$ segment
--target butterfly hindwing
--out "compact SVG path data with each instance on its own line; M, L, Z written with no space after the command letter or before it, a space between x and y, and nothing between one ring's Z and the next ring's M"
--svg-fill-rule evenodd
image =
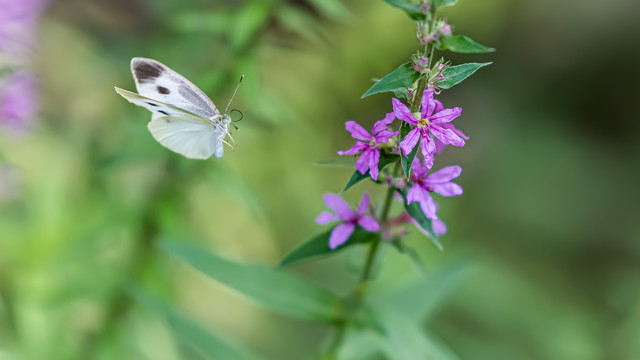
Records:
M183 109L207 119L220 114L213 103L201 90L188 80L158 61L151 59L137 57L132 59L131 64L131 69L136 85L139 94L145 97L157 100Z
M219 158L223 156L222 138L225 134L220 127L189 116L166 116L162 117L155 117L148 124L148 129L156 140L169 149L186 157L194 159L206 159L213 155Z

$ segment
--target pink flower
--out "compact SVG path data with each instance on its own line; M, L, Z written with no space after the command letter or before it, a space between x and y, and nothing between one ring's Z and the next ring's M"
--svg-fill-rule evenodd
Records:
M463 132L457 129L450 123L446 123L441 125L443 127L451 130L457 135L463 139L465 140L469 140L469 137L464 134ZM441 153L446 146L447 144L444 143L437 138L434 139L435 142L436 148L436 153ZM436 104L436 108L435 111L436 113L443 110L443 105L440 101L436 100L434 100Z
M452 166L446 167L427 176L429 169L427 166L421 166L420 162L416 157L413 164L413 170L410 181L414 184L409 190L407 194L407 202L410 203L418 201L426 218L437 219L437 206L430 194L431 192L435 192L443 196L454 196L461 195L464 190L457 184L450 181L460 175L462 170L460 166Z
M452 130L444 125L461 115L462 108L458 107L451 109L441 109L435 112L437 104L433 98L433 89L426 89L423 94L420 119L416 119L411 112L408 107L395 98L392 99L394 113L396 117L416 127L410 131L400 143L404 155L407 156L413 149L421 137L421 148L425 163L430 169L433 164L433 156L436 150L435 142L433 140L431 135L445 144L451 144L457 146L464 146L465 141Z
M440 30L441 34L447 36L451 35L452 33L450 25L446 24Z
M323 196L326 205L336 213L326 212L321 213L316 219L316 223L321 224L325 224L337 220L342 222L332 230L329 240L329 245L332 250L346 242L353 232L357 224L369 232L374 232L379 231L380 226L374 218L365 214L369 206L370 200L368 193L364 193L356 212L352 211L350 206L339 196L335 194L328 193Z
M338 155L348 155L355 154L360 156L355 165L356 169L364 175L368 169L373 180L377 180L378 176L378 167L380 156L380 151L377 144L382 143L388 143L390 137L398 135L397 131L394 132L387 130L387 126L395 119L394 113L388 113L383 120L377 121L374 125L371 134L354 121L346 121L345 126L346 130L350 132L353 138L363 141L357 141L350 150L342 151L338 151Z
M7 76L0 81L0 124L17 131L23 131L27 129L29 120L36 114L38 106L37 91L37 86L35 77L27 72L17 72Z

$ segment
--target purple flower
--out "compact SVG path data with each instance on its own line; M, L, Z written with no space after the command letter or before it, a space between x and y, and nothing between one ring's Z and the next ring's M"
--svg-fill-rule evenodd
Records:
M463 146L465 142L454 131L447 127L443 126L459 116L460 116L462 109L458 107L451 109L442 109L434 113L436 109L436 103L433 97L433 89L428 89L424 91L421 103L422 106L420 119L416 119L411 112L408 107L403 104L397 98L392 99L394 113L396 117L416 127L410 131L400 143L400 146L405 156L411 152L421 137L421 148L425 163L430 168L433 163L433 155L436 151L436 147L431 135L446 144L451 144L457 146Z
M450 25L446 24L440 30L441 34L447 36L452 34L452 33Z
M4 125L14 130L21 131L26 130L28 121L34 116L37 111L38 105L36 80L33 75L25 72L18 72L4 77L6 78L0 80L0 124Z
M460 175L462 170L460 166L452 166L446 167L427 176L430 167L420 165L420 161L416 157L413 164L413 170L410 181L414 184L409 190L407 194L407 203L419 202L422 210L427 218L433 219L437 219L437 206L430 194L431 192L435 192L443 196L454 196L461 195L464 190L457 184L450 181Z
M380 226L376 220L370 216L364 215L369 206L370 200L369 195L365 192L356 212L352 211L351 208L339 195L328 193L323 196L326 205L336 213L326 212L321 213L316 219L316 223L321 224L325 224L337 220L342 222L332 230L329 241L329 248L334 249L346 242L353 232L357 224L370 232L374 232L379 231Z
M467 136L461 131L457 129L450 123L445 123L440 125L443 127L451 130L458 136L465 140L469 140L469 137ZM437 138L434 139L436 147L436 153L441 153L447 144L444 143ZM435 112L437 113L443 110L443 105L439 100L434 100L436 104Z
M379 143L387 143L390 137L398 135L397 131L394 132L387 130L387 126L395 119L394 113L388 113L383 120L377 121L374 125L371 134L354 121L346 121L345 126L346 130L350 132L353 138L363 141L357 141L350 150L342 151L338 151L338 155L346 155L357 154L359 157L355 164L356 169L364 175L368 169L373 180L377 180L378 176L378 167L380 156L380 151L377 145Z

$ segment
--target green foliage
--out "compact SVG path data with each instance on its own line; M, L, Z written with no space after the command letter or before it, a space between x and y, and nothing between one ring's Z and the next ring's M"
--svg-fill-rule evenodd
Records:
M411 174L412 164L417 153L420 148L421 137L416 144L413 150L407 156L401 155L401 163L403 171L407 179L409 179ZM400 139L404 139L411 129L409 124L403 121L400 130Z
M448 36L443 36L437 44L437 48L440 50L449 50L453 52L464 53L484 53L491 52L495 51L495 49L483 45L473 40L466 36L462 35L452 35Z
M486 63L468 63L455 66L448 67L443 73L443 79L439 81L437 85L442 89L447 89L452 87L458 84L476 72L480 68L492 64L490 61Z
M167 321L171 328L174 335L178 341L193 349L204 359L261 360L261 358L244 348L206 330L194 321L170 306L139 289L135 288L130 288L128 292L135 300L152 310L157 315Z
M353 186L366 178L370 177L370 173L368 169L365 173L366 174L362 174L356 169L347 184L343 190L343 192L346 191ZM380 172L388 165L396 161L399 155L393 154L389 154L381 150L381 154L378 168Z
M286 266L301 261L313 258L329 255L345 249L356 244L364 244L369 243L379 237L379 234L369 232L362 228L357 226L354 232L345 243L334 249L329 248L329 238L333 229L315 236L289 253L280 263L279 266Z
M347 8L343 4L340 0L308 0L321 13L322 13L328 17L336 20L345 21L351 18L351 14Z
M412 218L417 221L421 228L428 232L432 240L436 246L440 249L442 249L442 245L440 244L438 236L434 232L432 224L432 220L426 217L423 212L418 202L412 202L410 205L407 201L407 188L402 189L397 189L398 192L403 198L405 208Z
M410 61L401 65L393 71L385 76L370 87L361 97L362 98L378 93L389 92L398 92L406 94L407 90L419 77L419 73L415 72Z
M421 21L427 19L427 12L423 10L423 6L414 2L410 0L383 0L387 3L397 8L404 10L412 19Z
M431 0L431 3L435 10L436 9L437 10L441 8L446 7L453 6L457 4L458 0Z
M276 270L256 265L242 264L230 261L199 248L189 245L171 242L163 242L161 246L166 252L180 259L215 280L245 295L267 309L292 317L321 322L332 322L339 316L341 298L328 291L320 288L289 274Z

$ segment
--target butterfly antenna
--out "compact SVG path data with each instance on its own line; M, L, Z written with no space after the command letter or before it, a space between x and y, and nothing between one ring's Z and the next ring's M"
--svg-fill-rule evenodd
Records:
M224 113L226 114L228 109L236 94L243 79L244 79L244 75L242 75L233 94L232 97L229 102L226 108Z

